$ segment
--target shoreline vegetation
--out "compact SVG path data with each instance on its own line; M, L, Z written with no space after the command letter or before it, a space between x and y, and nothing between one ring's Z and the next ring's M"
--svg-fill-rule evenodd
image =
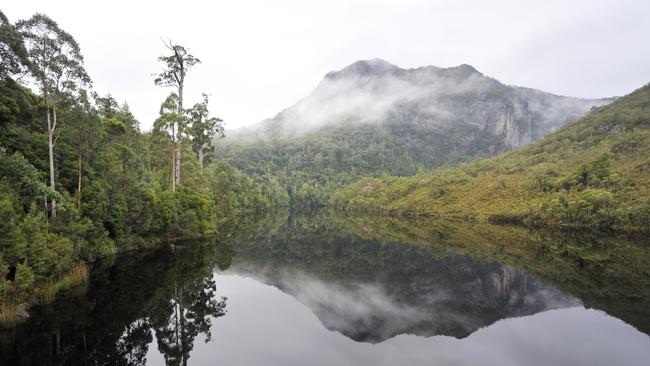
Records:
M367 214L382 217L389 217L411 219L429 219L446 220L460 222L506 226L510 225L524 228L535 229L552 229L556 228L562 230L581 232L622 233L629 233L629 234L650 232L650 228L646 226L618 226L614 227L598 226L587 224L571 223L567 223L555 221L535 221L528 219L526 215L499 214L487 215L482 215L467 213L426 212L410 211L369 210L350 208L335 208L338 212L355 215L360 214Z
M227 227L232 219L230 218L221 222L215 230L198 235L191 235L159 238L155 240L150 239L142 242L139 246L125 248L110 254L95 257L91 264L84 261L76 263L68 273L62 274L60 278L56 280L48 279L35 285L36 287L23 294L25 299L21 304L11 300L0 299L0 330L14 327L29 318L29 307L36 305L49 305L54 301L55 297L61 294L68 294L73 296L84 295L93 263L97 260L105 260L110 257L118 258L122 255L127 255L131 252L147 250L154 250L163 246L168 245L175 247L177 242L192 240L201 240L220 235L221 229ZM238 216L244 212L238 212Z
M407 216L450 216L470 218L498 223L509 222L533 226L556 226L610 230L650 231L650 84L605 106L594 108L588 115L561 128L557 131L526 147L510 151L492 158L480 159L454 167L408 177L383 176L376 178L364 178L335 193L331 204L341 210L383 213Z
M212 160L213 143L223 134L223 120L211 116L208 97L183 103L183 81L192 77L192 67L200 62L184 46L167 41L161 49L164 53L159 59L163 70L151 83L174 89L165 100L161 100L160 114L151 131L143 131L127 105L110 95L101 96L92 90L92 80L86 72L81 50L74 38L46 15L40 14L13 23L0 11L0 195L0 317L5 324L13 323L20 314L25 315L25 305L49 301L61 290L78 288L90 263L98 258L139 248L156 246L170 238L202 236L214 232L224 221L242 211L255 211L277 204L272 185L262 185L225 163Z

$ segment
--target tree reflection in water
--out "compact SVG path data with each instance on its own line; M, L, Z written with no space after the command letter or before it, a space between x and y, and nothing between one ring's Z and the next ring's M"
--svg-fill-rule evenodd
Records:
M221 267L230 263L230 258L221 258L233 254L217 237L179 247L136 253L104 259L93 268L87 291L74 296L58 296L51 305L32 307L29 321L15 329L1 333L0 358L8 365L72 365L101 364L146 365L146 357L155 335L158 349L168 365L186 365L196 338L201 334L207 343L211 338L210 330L213 320L226 315L227 298L219 296L212 272L215 265Z
M211 338L210 328L212 324L212 319L225 315L226 298L222 297L217 301L215 280L211 277L201 279L189 284L180 284L174 281L171 300L164 300L153 304L154 310L151 314L151 325L155 332L159 351L164 355L167 365L173 366L180 365L186 365L196 337L200 334L204 334L208 343Z

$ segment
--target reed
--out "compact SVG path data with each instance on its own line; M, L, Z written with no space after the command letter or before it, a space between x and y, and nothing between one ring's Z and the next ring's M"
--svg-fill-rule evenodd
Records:
M74 266L69 275L70 283L71 286L85 285L88 283L89 273L89 267L85 262L81 262Z
M51 304L53 301L57 291L56 284L51 281L48 281L40 287L37 293L38 295L36 299L37 302L42 305Z
M6 328L15 326L17 322L17 305L12 302L2 302L0 305L0 327L4 327Z

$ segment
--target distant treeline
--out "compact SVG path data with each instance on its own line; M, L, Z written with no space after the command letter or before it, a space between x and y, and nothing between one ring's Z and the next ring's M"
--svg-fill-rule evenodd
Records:
M363 177L377 177L387 174L399 176L410 176L446 165L455 165L472 159L477 156L491 156L509 148L499 137L482 133L463 125L442 130L433 126L405 123L401 120L382 124L335 124L314 132L296 136L285 137L270 124L267 130L257 137L227 139L216 147L216 157L224 160L265 185L271 182L280 189L275 195L279 201L285 196L286 204L295 207L316 207L329 205L333 193Z

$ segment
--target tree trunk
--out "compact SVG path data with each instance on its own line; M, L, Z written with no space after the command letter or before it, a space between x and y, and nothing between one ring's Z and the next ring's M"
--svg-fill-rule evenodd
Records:
M203 171L203 165L204 155L204 151L203 147L200 147L198 153L198 157L200 168L201 174Z
M177 132L176 130L177 135L176 142L176 157L175 176L177 184L180 184L181 178L181 125L178 125ZM178 90L179 93L178 111L179 116L183 117L183 86L181 81Z
M175 192L176 190L176 172L175 168L176 162L175 152L176 146L176 140L175 136L176 132L176 128L175 123L172 127L172 134L171 155L171 173L172 187L172 191Z
M80 213L81 192L82 186L82 157L81 152L78 156L78 184L77 205L77 209Z
M48 129L48 147L49 159L50 181L50 186L52 190L55 190L55 178L53 150L54 144L53 140L54 130L56 126L56 113L54 108L52 108L53 114L53 123L50 117L50 111L49 107L46 102L47 119ZM51 216L56 218L56 200L52 197L51 206Z
M187 366L187 355L186 351L187 349L185 336L186 332L186 324L184 310L183 299L183 295L184 289L182 285L179 292L178 301L180 313L180 341L181 349L183 360L183 366Z
M176 162L175 167L175 174L176 184L180 186L181 176L181 149L180 142L177 138L175 153L175 158Z

